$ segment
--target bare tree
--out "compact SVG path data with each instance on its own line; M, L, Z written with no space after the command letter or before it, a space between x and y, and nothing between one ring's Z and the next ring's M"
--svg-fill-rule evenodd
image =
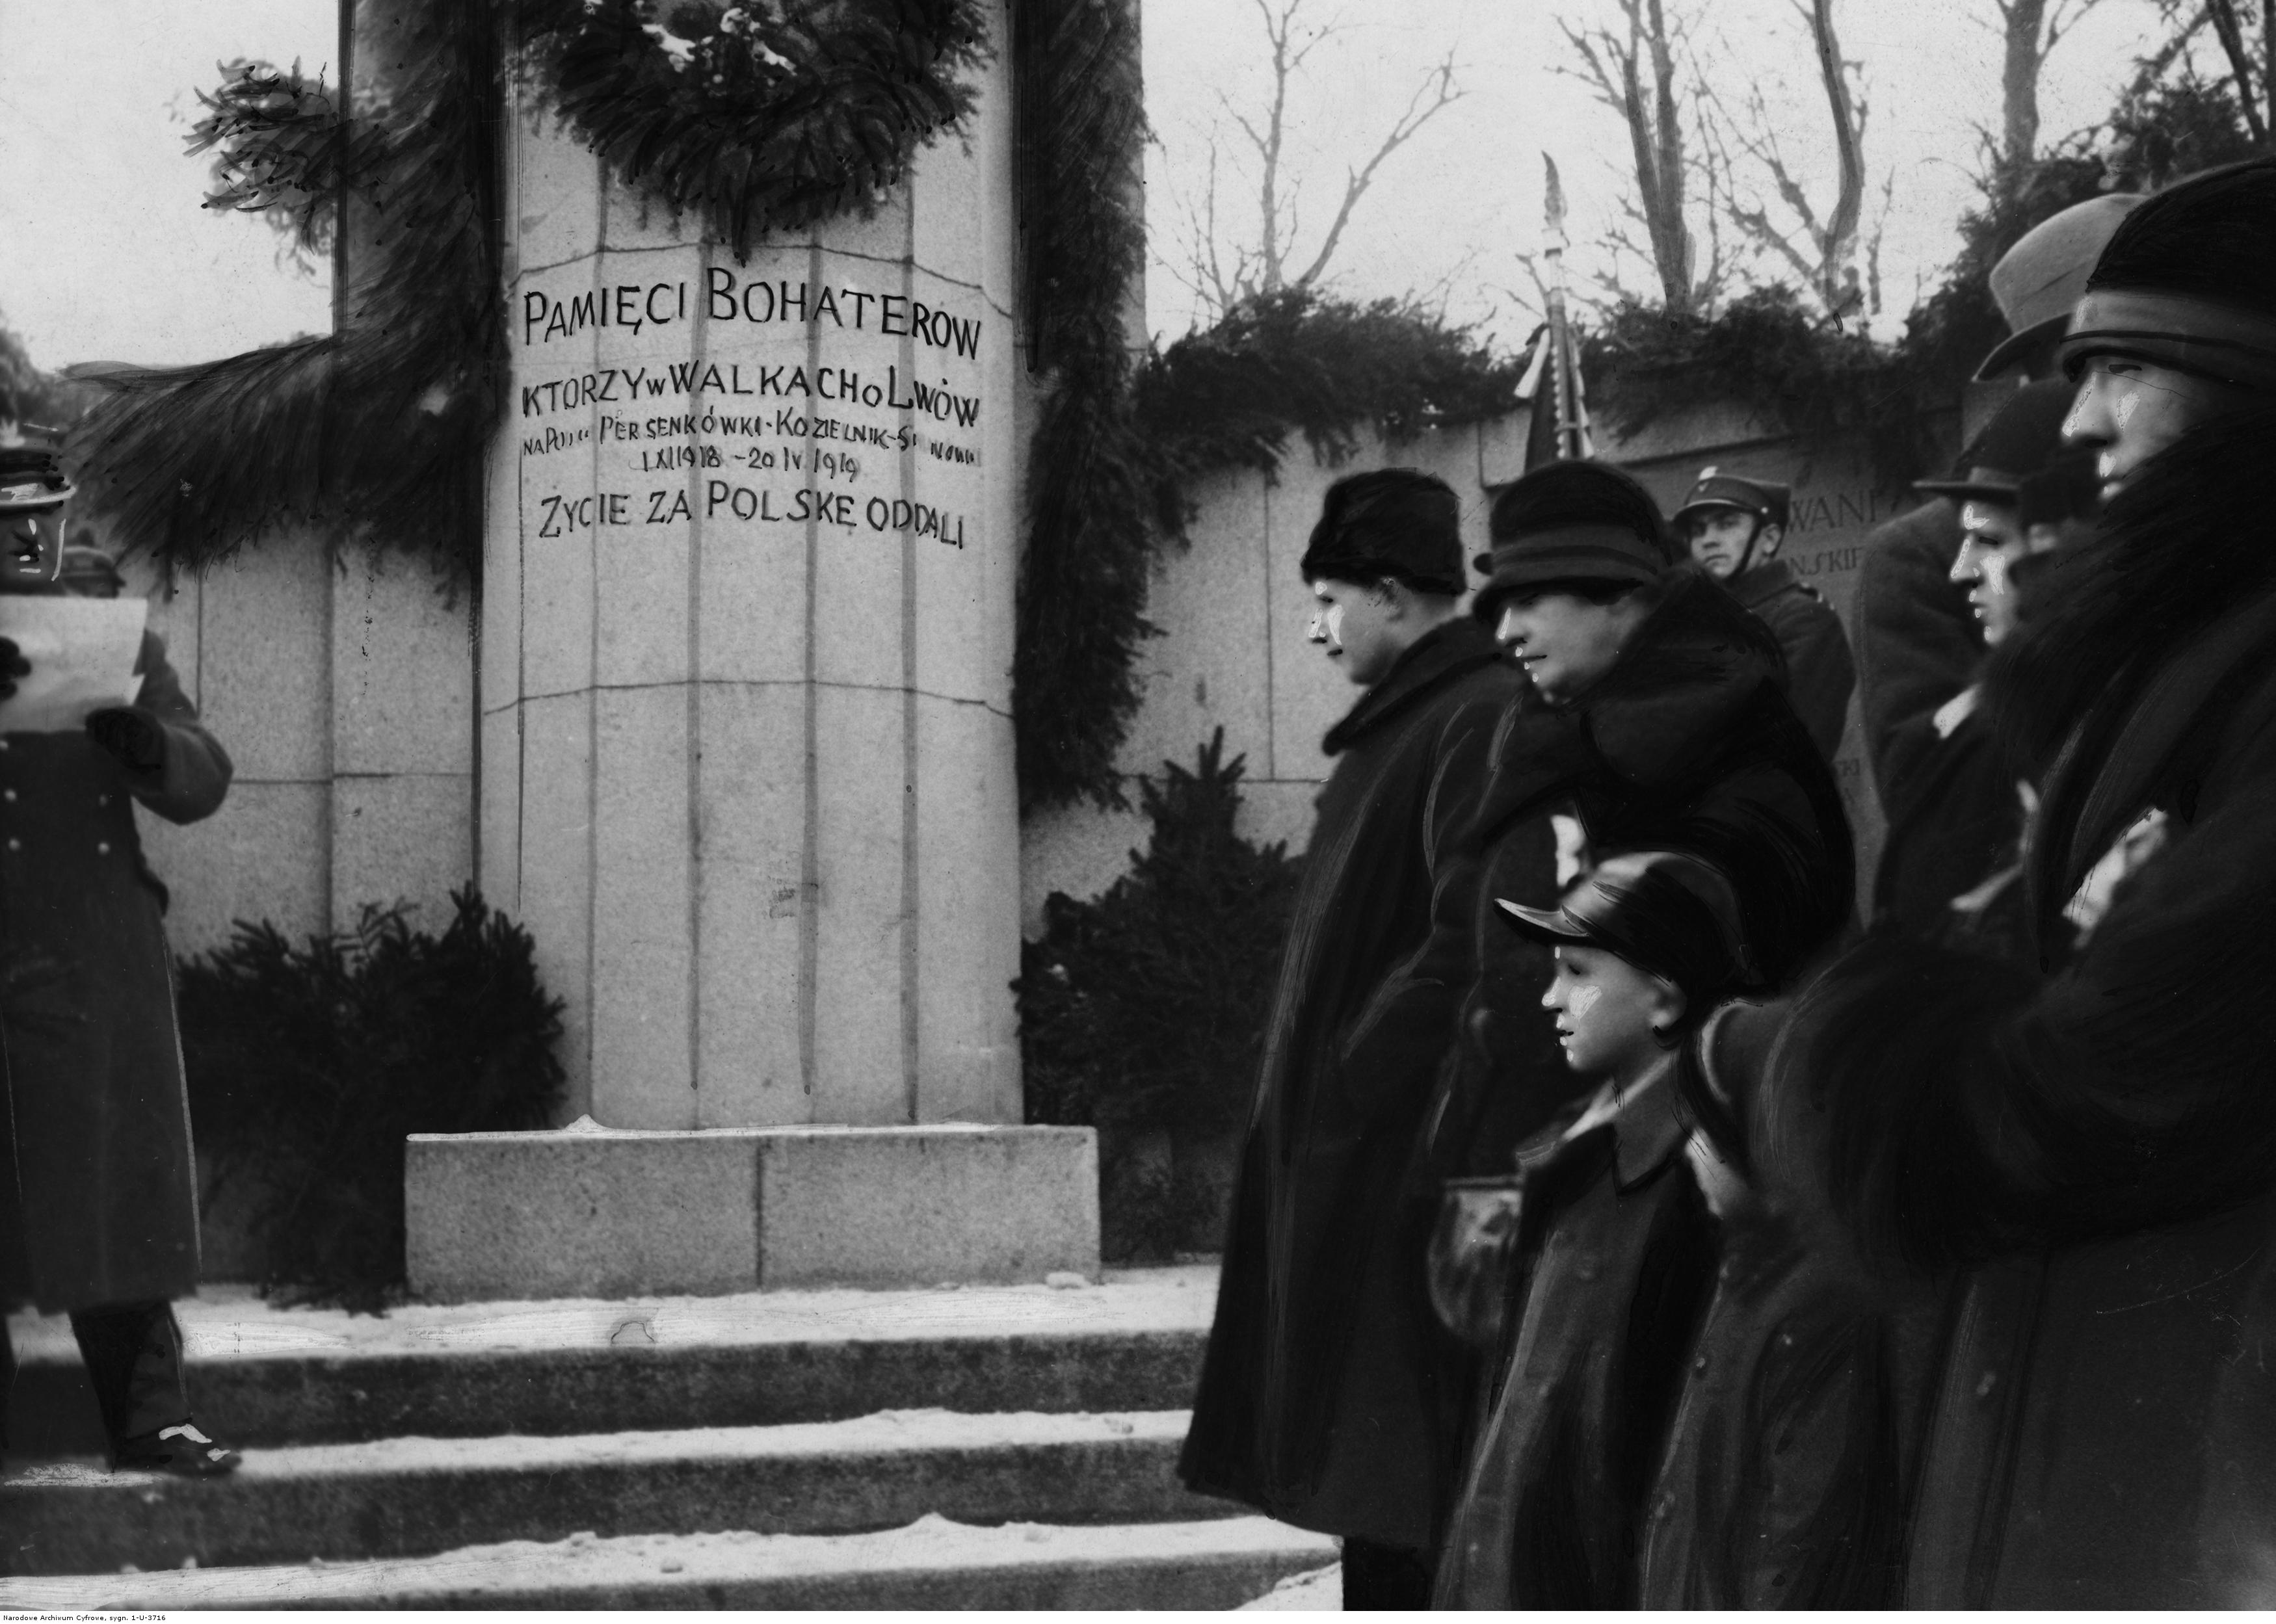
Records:
M1833 0L1794 0L1795 9L1809 29L1832 131L1837 169L1836 191L1831 205L1820 210L1778 140L1763 90L1753 85L1735 116L1705 80L1702 88L1733 147L1759 165L1787 218L1781 222L1764 198L1741 199L1735 181L1723 207L1741 236L1775 261L1784 263L1837 319L1863 309L1868 300L1858 265L1860 224L1865 188L1864 141L1870 109L1866 98L1850 82L1856 64L1842 59L1833 17Z
M1710 236L1707 266L1701 272L1688 208L1692 181L1702 180L1712 198L1718 179L1703 132L1698 150L1687 150L1677 59L1684 19L1671 19L1664 0L1616 0L1624 26L1577 27L1560 20L1559 26L1581 60L1582 68L1560 70L1587 84L1604 104L1620 115L1628 131L1636 192L1622 204L1625 219L1644 235L1641 245L1618 228L1610 235L1611 246L1643 256L1657 276L1664 305L1669 313L1686 315L1711 305L1721 291L1726 276L1715 208L1705 211Z
M2101 0L1994 0L2002 42L2002 127L1993 152L1999 172L2020 175L2036 155L2040 121L2038 87L2045 63L2064 37Z
M1452 52L1422 77L1407 106L1362 165L1347 168L1342 191L1325 230L1308 259L1302 250L1301 182L1294 176L1287 140L1292 89L1307 59L1323 44L1345 31L1331 23L1308 25L1302 18L1309 0L1254 0L1271 51L1271 94L1261 117L1253 117L1225 103L1224 109L1254 159L1257 186L1255 236L1227 246L1220 235L1218 210L1221 151L1217 133L1211 135L1202 196L1187 202L1182 263L1170 262L1170 272L1198 297L1211 317L1221 317L1236 301L1252 295L1314 286L1327 272L1356 209L1386 161L1439 113L1463 96Z
M2265 147L2268 142L2272 117L2276 117L2276 28L2271 28L2269 0L2263 0L2261 22L2264 55L2259 76L2269 100L2266 112L2255 91L2255 71L2246 42L2237 0L2205 0L2205 10L2229 64L2236 87L2237 98L2254 143Z

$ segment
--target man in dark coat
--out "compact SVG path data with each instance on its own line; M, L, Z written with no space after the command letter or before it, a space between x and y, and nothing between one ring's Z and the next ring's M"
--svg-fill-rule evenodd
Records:
M1840 744L1855 683L1855 668L1840 616L1778 556L1790 517L1791 491L1785 484L1727 473L1712 466L1703 470L1672 522L1698 564L1768 626L1786 656L1789 699L1822 753L1831 761Z
M1906 832L1897 856L1885 857L1876 877L1876 914L1894 914L1914 929L1936 919L1954 892L1946 887L1953 872L1981 872L1981 857L2011 825L2011 796L1979 777L1958 793L1940 781L1938 766L1952 759L1935 723L1939 710L1978 677L1986 648L1968 603L1948 578L1961 537L1959 502L1939 495L1868 533L1855 608L1861 723L1887 827ZM1977 370L1979 383L2021 376L2043 379L2055 373L2054 352L2096 258L2139 197L2114 193L2074 206L2032 228L2003 255L1990 274L1991 291L2012 332Z
M2269 1086L2276 1022L2276 548L2266 450L2276 426L2276 162L2261 160L2193 178L2143 203L2121 225L2099 260L2063 347L2082 383L2071 431L2097 448L2109 502L2103 538L2067 556L2043 613L1992 661L1990 700L2022 759L2046 767L2026 873L2046 973L2006 970L1890 939L1869 941L1787 1010L1741 1010L1725 1022L1715 1065L1783 1135L1789 1160L1814 1178L1869 1253L1967 1270L1912 1513L1905 1599L1915 1605L2010 1607L2268 1605L2276 1593L2276 1091ZM2095 932L2066 963L2046 948L2084 876L2147 809L2165 812L2170 836L2117 890Z
M239 1459L194 1426L183 1379L181 1338L170 1300L195 1290L199 1274L196 1187L159 885L142 857L133 812L137 802L176 823L206 817L220 804L232 773L229 759L201 725L156 637L145 631L135 668L142 681L133 704L94 710L80 731L0 733L0 1039L5 1062L0 1115L0 1310L21 1302L70 1314L118 1465L209 1477L232 1469ZM61 596L62 511L71 489L50 450L0 447L1 593ZM16 644L0 638L0 730L9 726L5 700L32 668ZM0 1401L14 1367L0 1321Z
M1314 638L1365 692L1324 741L1336 765L1322 793L1269 1023L1223 1265L1218 1303L1180 1472L1194 1489L1241 1501L1296 1525L1344 1536L1345 1603L1354 1608L1424 1605L1430 1584L1430 1552L1459 1468L1442 1382L1447 1353L1430 1318L1422 1267L1428 1219L1403 1198L1403 1179L1469 974L1466 950L1453 972L1422 973L1410 960L1425 940L1455 833L1469 818L1496 724L1524 683L1483 627L1457 613L1464 582L1455 495L1441 481L1407 470L1354 475L1332 486L1301 567L1318 601Z

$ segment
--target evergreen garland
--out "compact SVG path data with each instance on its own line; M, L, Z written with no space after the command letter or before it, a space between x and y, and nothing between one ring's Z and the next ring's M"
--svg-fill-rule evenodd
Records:
M109 395L76 428L71 446L90 506L109 517L115 542L197 569L275 531L313 525L333 539L420 552L464 580L480 573L483 467L506 371L496 225L499 46L491 7L429 0L402 20L403 59L414 64L369 102L375 112L345 128L321 85L254 64L239 64L197 133L217 155L218 189L209 204L287 215L303 252L319 251L330 241L340 193L353 190L345 318L338 332L189 367L86 369Z
M241 1195L265 1261L264 1290L375 1312L405 1283L405 1136L545 1128L563 1099L564 1074L557 1054L563 1003L542 988L527 931L489 909L469 886L452 896L452 918L439 934L412 931L401 909L367 908L354 930L293 945L270 925L239 923L227 946L181 963L178 1002L186 1077L198 1151L219 1192Z
M1144 260L1138 165L1144 131L1135 0L1069 0L1064 4L1019 4L1013 10L1018 162L1029 363L1043 378L1028 472L1028 532L1018 585L1013 691L1021 811L1088 797L1104 805L1125 804L1115 756L1143 696L1133 671L1138 644L1156 631L1143 616L1153 540L1146 521L1157 465L1132 410L1134 361L1125 313Z
M755 239L857 210L866 215L907 176L918 147L969 117L975 100L966 76L988 57L988 9L977 0L835 0L826 6L737 0L513 0L517 34L545 95L608 167L672 208L698 210L712 234L744 258Z

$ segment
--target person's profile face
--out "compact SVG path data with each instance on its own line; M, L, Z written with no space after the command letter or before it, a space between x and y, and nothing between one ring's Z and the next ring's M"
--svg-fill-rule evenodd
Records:
M42 508L12 510L0 515L0 592L21 592L53 585L60 573L64 534L64 506L60 503Z
M1541 1002L1554 1014L1559 1044L1572 1069L1583 1074L1622 1073L1636 1069L1658 1055L1655 1025L1671 1020L1676 1012L1667 984L1607 950L1577 942L1557 947L1554 973Z
M1555 703L1569 700L1609 672L1619 660L1633 621L1623 601L1600 605L1566 591L1514 594L1505 601L1497 628L1497 639L1519 660L1543 696Z
M1965 587L1968 601L1983 631L1986 645L1996 646L2013 631L2017 620L2017 603L2008 572L2010 565L2030 551L2013 505L1972 500L1963 504L1961 517L1963 537L1948 578Z
M2096 448L2098 473L2105 498L2115 494L2153 457L2223 409L2228 392L2217 382L2128 355L2104 355L2089 358L2064 427L2065 442Z
M1322 577L1312 583L1314 607L1307 638L1355 685L1371 686L1386 676L1402 651L1395 635L1397 593L1385 582L1362 583Z
M1685 518L1684 535L1692 558L1716 580L1727 582L1748 567L1760 522L1754 514L1733 508L1715 508L1695 513Z

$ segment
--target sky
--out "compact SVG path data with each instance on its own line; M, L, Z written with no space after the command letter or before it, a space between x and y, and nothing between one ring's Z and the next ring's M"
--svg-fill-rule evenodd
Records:
M224 60L253 56L335 75L335 0L0 0L0 315L45 368L102 359L161 365L219 357L328 326L326 272L296 265L264 222L201 209L208 163L184 155L184 139ZM1609 16L1614 0L1308 0L1339 32L1309 61L1292 102L1291 162L1313 241L1348 163L1363 162L1430 64L1453 50L1465 94L1389 161L1359 208L1331 271L1333 288L1352 296L1443 294L1450 313L1514 344L1532 326L1514 296L1532 291L1516 256L1541 246L1544 150L1557 157L1570 201L1575 269L1602 267L1594 242L1612 212L1627 160L1624 126L1559 69L1574 60L1555 23ZM1837 12L1846 53L1863 64L1871 110L1865 146L1871 177L1898 176L1885 244L1885 331L1952 254L1980 124L1998 118L1998 42L1986 26L1994 0L1841 0ZM1184 203L1201 195L1212 122L1264 103L1266 53L1252 0L1143 0L1149 112L1157 134L1149 162L1149 325L1165 340L1191 326L1194 300L1171 273ZM1787 0L1689 0L1705 16L1703 49L1733 95L1759 83L1792 155L1825 194L1832 157L1806 33ZM2051 138L2099 117L2156 22L2153 0L2100 0L2050 64L2042 89L2044 131ZM1229 174L1224 211L1247 203Z

